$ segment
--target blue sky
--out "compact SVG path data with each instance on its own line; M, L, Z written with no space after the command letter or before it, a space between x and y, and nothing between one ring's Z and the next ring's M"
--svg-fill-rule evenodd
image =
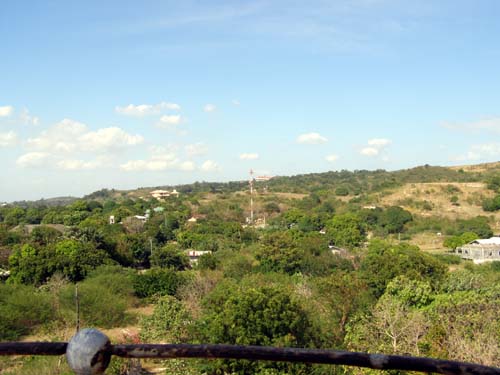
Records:
M2 2L0 13L0 162L1 168L0 201L71 195L81 196L104 187L120 189L193 182L247 179L250 167L258 174L284 175L345 169L401 169L423 164L456 165L500 160L500 23L500 2L484 0L400 1L395 0L271 1L8 1Z

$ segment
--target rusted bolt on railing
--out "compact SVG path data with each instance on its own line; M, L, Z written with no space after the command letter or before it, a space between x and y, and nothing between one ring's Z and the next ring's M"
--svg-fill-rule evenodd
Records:
M355 366L383 370L400 370L424 372L428 373L432 372L449 375L500 375L500 368L460 362L417 357L312 349L264 347L256 346L172 344L161 345L147 344L121 345L112 345L106 335L95 329L83 329L73 336L69 343L0 343L0 355L61 355L65 353L70 366L77 375L97 375L104 374L112 355L128 358L154 358L158 359L185 358L215 358L278 361Z

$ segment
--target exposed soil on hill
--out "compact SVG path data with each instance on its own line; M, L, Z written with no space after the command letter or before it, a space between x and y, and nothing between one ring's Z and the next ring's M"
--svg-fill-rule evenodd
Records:
M495 232L500 231L500 212L494 213L484 211L481 206L483 199L492 197L494 193L486 188L485 184L480 182L468 183L435 183L417 183L407 184L397 189L380 194L379 198L380 200L379 204L384 206L399 205L413 213L423 216L440 216L452 219L463 218L472 218L480 215L494 217L494 222L490 223ZM429 203L430 207L425 208L425 202ZM457 201L453 202L455 196Z

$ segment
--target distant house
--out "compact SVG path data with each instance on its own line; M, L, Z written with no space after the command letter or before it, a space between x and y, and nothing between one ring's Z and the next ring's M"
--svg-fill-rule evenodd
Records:
M274 176L268 176L262 175L264 176L259 176L255 177L255 180L258 181L267 181L271 180Z
M203 255L210 254L213 252L211 251L205 251L191 250L187 250L186 253L188 255L191 265L196 264L201 256Z
M150 191L151 196L157 199L163 199L170 196L170 192L166 190L155 190L151 192Z
M0 268L0 279L6 279L10 276L10 272L11 271L7 270Z
M127 233L138 233L142 231L146 222L147 222L147 217L145 216L140 215L136 215L134 216L130 216L123 219L121 223Z
M455 249L455 254L459 255L462 258L472 260L476 264L492 261L500 261L500 237L496 236L488 239L477 239Z
M336 246L332 244L329 244L328 247L332 254L337 255L343 256L347 256L348 255L348 251L346 249Z
M155 190L151 192L150 191L151 196L157 199L164 199L173 196L177 197L179 196L179 192L175 189L171 191L165 190Z

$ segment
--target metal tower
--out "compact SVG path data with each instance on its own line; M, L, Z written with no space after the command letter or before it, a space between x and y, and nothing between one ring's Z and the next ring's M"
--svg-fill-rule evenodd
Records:
M254 180L253 176L254 172L251 168L250 170L250 178L249 182L250 188L250 223L252 223L253 225L254 219L253 200L253 186Z

